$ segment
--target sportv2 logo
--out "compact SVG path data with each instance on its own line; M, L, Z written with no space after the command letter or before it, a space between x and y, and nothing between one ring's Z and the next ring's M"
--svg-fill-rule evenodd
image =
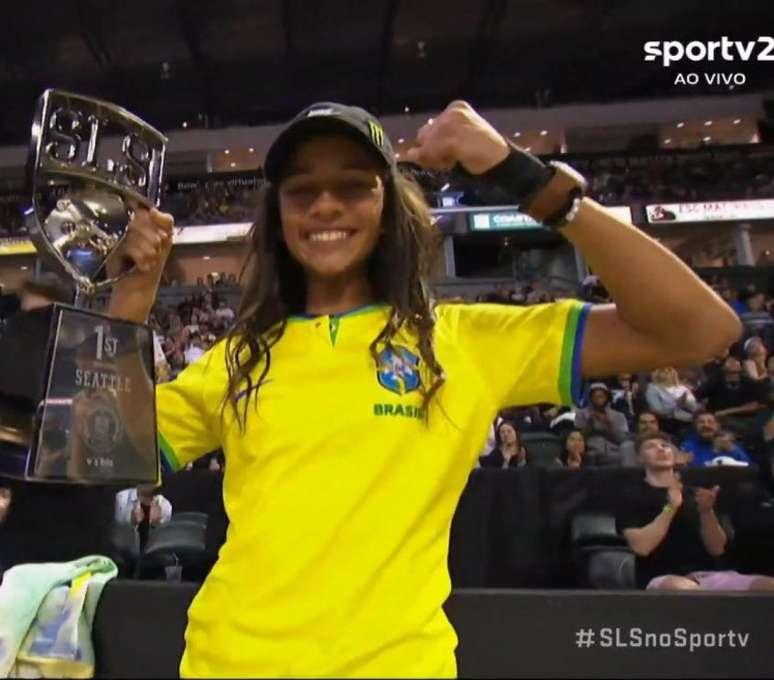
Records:
M732 40L724 35L720 40L706 41L692 41L686 44L680 41L649 41L644 44L644 61L655 61L660 59L662 67L668 67L685 59L695 62L707 62L723 61L727 62L774 61L774 36L759 36L756 40L744 41ZM709 85L727 85L732 86L745 84L747 79L745 73L708 73L703 74L703 82ZM695 85L702 81L698 73L677 73L674 84Z

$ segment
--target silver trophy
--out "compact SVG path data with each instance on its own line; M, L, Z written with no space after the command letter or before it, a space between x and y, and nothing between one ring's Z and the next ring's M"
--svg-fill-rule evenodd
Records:
M27 227L42 261L62 278L72 283L76 290L74 306L57 304L18 314L7 323L0 341L0 474L32 480L72 483L135 484L156 482L160 473L156 441L152 331L146 326L112 319L86 310L94 295L105 290L132 268L132 264L112 261L116 250L126 232L134 210L159 204L167 137L125 109L100 100L49 89L39 99L33 123L26 175L32 203L25 213Z

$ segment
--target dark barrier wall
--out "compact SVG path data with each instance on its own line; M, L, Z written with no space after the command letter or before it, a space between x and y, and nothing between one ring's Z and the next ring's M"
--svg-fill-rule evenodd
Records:
M574 470L525 468L508 470L478 469L472 472L457 509L451 531L449 561L450 574L455 588L497 587L516 588L574 587L579 583L571 558L569 546L569 528L573 516L583 511L618 512L627 501L629 487L642 479L643 471L632 468L603 468ZM735 531L735 539L729 550L729 566L746 572L774 574L774 508L758 482L756 469L727 466L723 468L690 468L682 471L682 480L687 485L711 487L717 483L721 488L717 501L719 510L730 517ZM223 511L221 474L196 470L171 476L165 483L163 493L172 503L175 511L200 511L209 513L208 540L209 553L214 556L225 538L227 520Z
M572 517L582 511L602 511L615 514L628 499L627 487L642 478L639 469L544 470L527 467L513 470L474 470L459 502L452 526L449 557L449 567L454 588L498 587L517 588L574 587L580 584L572 559L568 538ZM114 489L13 483L14 499L6 523L0 526L0 568L17 562L70 560L86 554L110 553L110 527L114 513ZM755 470L742 468L684 469L683 483L708 487L718 484L721 488L718 501L720 511L731 518L736 536L729 550L730 566L745 572L774 574L774 506L758 484ZM215 561L219 548L225 540L227 523L222 496L222 475L204 470L195 470L170 476L161 491L171 501L175 512L197 511L209 514L207 541L210 565Z
M774 596L740 594L714 595L700 593L676 594L543 591L461 591L454 591L445 608L459 635L458 668L460 677L516 678L521 677L770 677L774 662L774 627L770 625ZM182 652L187 609L197 589L194 585L116 581L105 587L93 626L97 662L96 677L119 678L175 677Z

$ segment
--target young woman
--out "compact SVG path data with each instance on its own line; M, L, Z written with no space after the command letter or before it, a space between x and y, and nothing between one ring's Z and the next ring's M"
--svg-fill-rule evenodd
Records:
M479 457L480 467L492 467L499 468L520 467L527 464L527 450L522 444L520 434L515 425L507 420L503 420L497 426L495 433L495 447L485 456Z
M652 373L652 381L646 389L646 399L649 409L658 416L662 430L679 437L688 428L693 421L694 415L699 408L699 404L690 389L685 385L680 383L677 371L672 367L656 369Z
M567 431L562 439L561 464L565 467L573 469L578 469L582 467L584 458L586 451L586 439L583 433L578 429Z
M364 110L332 103L315 104L297 117L270 148L264 168L267 184L262 209L252 229L238 321L228 337L157 392L159 440L166 464L174 470L221 446L225 453L224 499L231 526L219 559L190 608L182 676L455 676L456 636L441 607L451 591L446 561L452 515L492 420L503 405L570 402L581 376L617 374L669 363L701 363L735 341L741 328L734 313L674 255L582 194L584 184L565 166L549 167L509 143L465 102L455 102L421 129L408 159L428 169L447 170L457 167L507 191L536 219L556 225L581 251L619 304L590 308L572 300L537 306L430 304L426 286L434 239L430 212L419 190L399 173L392 148L380 124ZM114 316L145 321L171 244L172 216L138 209L121 252L134 260L139 270L115 286L110 306Z

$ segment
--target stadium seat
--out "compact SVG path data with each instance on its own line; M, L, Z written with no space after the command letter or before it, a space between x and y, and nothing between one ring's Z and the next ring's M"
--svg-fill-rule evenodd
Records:
M180 565L184 567L200 565L206 558L206 529L197 522L184 521L170 522L156 528L151 532L146 546L142 556L143 569Z
M139 536L135 528L132 524L120 523L115 523L111 530L111 553L110 557L115 561L118 567L120 576L125 577L135 575L140 555L140 547Z
M529 465L540 467L555 467L559 466L558 460L561 454L561 441L556 435L544 432L522 432L521 439L523 445L527 450L527 460Z
M571 521L571 542L574 562L578 571L578 580L582 586L593 588L612 589L635 588L634 560L624 538L618 534L614 514L598 512L578 513Z
M191 511L185 512L173 513L169 522L175 523L188 522L204 527L206 531L208 523L208 513Z
M625 540L617 533L615 517L608 513L594 513L590 512L576 515L572 520L571 533L573 546L598 545L625 545Z
M585 580L588 586L595 589L636 589L635 568L634 554L627 549L607 547L589 554L586 569Z

